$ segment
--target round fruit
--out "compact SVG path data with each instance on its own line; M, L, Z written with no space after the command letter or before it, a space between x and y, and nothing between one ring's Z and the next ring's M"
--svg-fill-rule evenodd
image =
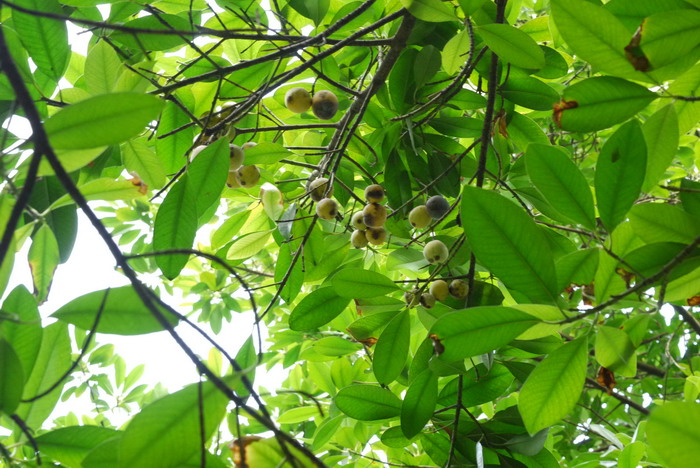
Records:
M425 205L419 205L412 209L409 215L409 223L415 228L421 229L427 227L430 223L432 218L431 218Z
M333 118L338 109L338 100L334 93L326 90L322 90L314 93L311 103L313 112L316 117L322 120L329 120Z
M316 213L321 219L330 220L334 219L338 213L338 205L336 201L329 198L325 198L317 203L316 208Z
M425 204L428 213L432 218L437 219L441 218L449 212L450 206L446 199L439 195L428 198L426 205Z
M363 219L364 215L362 211L357 211L359 212L354 213L351 219L351 225L357 230L364 231L368 228L365 224Z
M430 290L430 294L432 294L436 300L440 301L444 301L448 297L449 293L449 287L446 281L442 280L436 280L431 283Z
M235 171L239 169L242 165L245 157L243 148L237 145L231 144L230 147L230 162L229 171Z
M365 234L370 244L378 246L383 244L385 242L387 235L386 231L382 226L377 228L368 228Z
M247 188L255 186L258 182L260 178L260 172L258 168L254 165L249 165L247 166L243 166L238 169L236 173L236 177L241 187Z
M365 248L368 244L368 240L366 236L364 231L360 230L355 230L351 236L351 242L354 247L358 249Z
M466 297L469 291L468 284L464 281L459 279L455 279L450 283L449 288L449 293L454 297L458 299L462 299Z
M368 227L372 227L374 228L383 226L386 222L387 214L386 208L382 205L377 203L369 203L363 210L363 218L364 224Z
M383 200L385 195L384 190L382 186L377 184L369 185L365 190L365 197L368 203L379 203Z
M441 263L446 261L449 255L449 251L446 245L442 242L438 240L432 240L425 245L423 252L425 259L430 263Z
M309 193L312 200L318 202L322 200L323 198L332 196L334 190L332 190L327 194L329 179L325 178L318 178L311 181L308 185L307 190Z
M310 93L305 88L296 87L289 90L285 95L285 106L291 111L295 113L302 113L307 111L311 107L312 101Z
M420 301L420 297L416 294L419 292L415 289L414 289L409 292L404 292L403 298L408 307L408 308L412 308L417 305Z
M204 145L199 145L192 150L189 157L189 161L192 162L195 157L208 146Z
M436 299L432 294L428 293L423 293L420 298L420 303L424 308L428 309L432 308L435 304L436 303Z
M237 172L229 172L227 177L227 181L226 183L229 188L237 188L241 187L237 177Z
M255 142L249 141L251 142L247 142L242 145L242 148L244 151L255 146L257 146L257 143Z

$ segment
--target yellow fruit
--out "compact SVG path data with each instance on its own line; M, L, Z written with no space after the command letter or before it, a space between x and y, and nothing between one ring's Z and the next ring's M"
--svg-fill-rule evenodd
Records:
M226 183L229 188L237 188L241 187L237 177L237 173L235 172L229 172L227 177L227 181Z
M364 215L362 211L359 211L354 213L351 219L351 224L353 228L357 230L364 231L368 228L367 227L364 223L363 219Z
M449 286L446 281L442 280L436 280L431 283L430 290L430 294L432 294L436 300L440 301L444 301L448 297L449 293Z
M365 190L365 197L368 203L380 203L384 198L385 194L384 190L382 186L377 184L369 185Z
M432 294L428 293L423 293L420 298L420 303L424 308L428 309L432 308L435 304L436 303L436 299Z
M296 87L289 90L285 95L285 105L291 112L298 113L306 112L311 106L312 101L310 93L305 88Z
M325 90L314 93L311 103L313 112L316 117L322 120L329 120L333 118L338 109L338 99L333 92Z
M368 227L376 228L384 225L386 221L387 215L386 209L383 205L376 203L369 203L363 210L363 218L364 224Z
M336 201L329 198L325 198L317 203L316 208L316 213L321 219L330 220L334 219L338 213L338 205Z
M260 178L260 172L258 168L252 164L248 166L243 166L238 169L236 173L236 177L241 187L248 188L255 186L258 182Z
M233 144L229 145L230 149L230 162L229 171L235 171L239 169L242 165L245 157L243 148L237 145Z
M425 245L423 252L425 259L430 263L442 263L446 261L449 255L449 251L446 245L442 242L438 240L432 240Z
M466 297L469 291L468 284L464 281L459 279L455 279L450 283L449 288L449 293L454 297L458 299L462 299Z
M360 230L354 230L351 236L351 242L353 246L358 249L365 248L368 244L368 240L366 236L364 231Z
M409 214L409 222L414 228L421 229L427 227L430 223L432 219L428 213L427 209L425 205L420 205L413 208Z
M333 196L333 191L332 187L330 191L327 195L328 186L329 180L326 178L318 178L313 180L308 184L307 191L312 199L313 201L320 202L323 198Z
M446 199L439 195L428 198L425 206L426 206L428 214L434 219L438 219L444 216L450 210L450 206Z
M382 226L377 228L368 228L365 232L367 238L370 244L377 246L381 245L385 242L387 235L386 231Z

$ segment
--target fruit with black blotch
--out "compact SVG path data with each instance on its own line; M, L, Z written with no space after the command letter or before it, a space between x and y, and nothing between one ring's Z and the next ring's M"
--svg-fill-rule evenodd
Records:
M412 289L414 290L404 292L403 298L408 308L412 308L419 304L420 302L420 297L418 294L418 290L416 289Z
M455 279L450 283L449 288L449 293L454 297L458 299L464 299L467 295L469 291L468 284L464 281L460 279Z
M432 240L425 245L423 251L424 256L427 261L432 264L435 263L441 263L446 261L449 255L449 251L446 245L442 241L436 240Z
M284 101L288 110L295 113L302 113L308 111L312 104L312 99L310 93L305 89L298 86L287 91Z
M229 145L230 151L230 160L229 171L235 171L239 169L243 164L245 156L243 148L234 144Z
M360 249L366 247L368 244L368 240L366 236L365 231L359 230L354 230L351 236L351 243L355 248Z
M316 208L316 213L319 218L326 220L334 220L338 213L338 205L336 201L330 198L325 198L317 203Z
M437 219L441 218L447 214L450 208L449 202L443 197L439 195L436 195L428 199L425 205L428 213L433 219Z
M228 174L226 183L229 188L240 188L241 186L239 181L238 180L237 176L237 172L229 172Z
M420 298L420 303L423 307L427 309L431 309L435 304L436 302L436 298L430 293L423 293Z
M332 187L328 194L325 193L328 189L329 180L326 178L318 178L313 180L308 184L307 191L312 199L313 201L320 202L323 198L332 196L333 192Z
M382 186L377 184L369 185L365 190L364 194L368 203L380 203L384 199L385 195L384 190Z
M236 172L236 176L237 180L241 187L247 188L255 186L258 182L260 178L260 172L258 168L254 165L247 165L245 166L241 166Z
M315 92L311 101L312 111L316 117L322 120L329 120L333 118L338 109L338 99L333 92L326 90Z
M351 224L352 226L355 230L364 231L368 228L367 227L364 222L364 215L362 211L359 211L354 213L351 219Z
M429 290L436 300L443 302L449 295L449 286L447 282L443 280L439 279L432 282Z
M382 245L385 241L387 236L386 230L383 227L373 228L368 227L365 233L369 243L376 246Z
M383 205L376 203L369 203L363 210L363 218L364 224L368 227L374 228L383 226L385 224L387 217L387 213L386 209Z
M430 223L432 219L425 205L419 205L412 209L409 215L409 222L414 228L421 229L427 227Z

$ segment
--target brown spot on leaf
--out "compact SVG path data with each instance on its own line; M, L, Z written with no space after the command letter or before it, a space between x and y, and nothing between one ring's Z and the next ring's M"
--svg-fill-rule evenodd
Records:
M132 179L130 179L131 183L136 187L137 187L139 193L145 196L148 192L148 187L140 178L134 171L130 174L132 175Z
M441 341L436 334L432 334L428 336L432 341L435 353L438 355L442 354L445 350L444 346L441 342Z
M696 306L700 305L700 295L697 295L687 299L687 302L689 306Z
M643 21L631 39L629 44L624 49L626 58L633 66L636 70L645 72L650 70L651 68L649 61L640 46L644 23Z
M599 371L596 379L599 384L606 389L608 394L612 394L612 390L616 387L616 381L613 372L608 369L604 367L600 367Z
M377 338L374 337L370 337L362 340L356 340L359 342L368 347L372 347L378 341Z
M567 101L563 99L561 101L554 104L553 109L553 118L557 126L561 128L561 121L562 115L565 110L576 108L578 107L578 101Z
M262 438L258 436L245 436L241 438L234 440L229 446L232 452L232 458L234 463L236 467L241 468L252 468L246 463L241 455L242 450L246 450L246 454L247 456L247 447L251 444L260 440L262 440ZM246 460L249 457L245 457Z

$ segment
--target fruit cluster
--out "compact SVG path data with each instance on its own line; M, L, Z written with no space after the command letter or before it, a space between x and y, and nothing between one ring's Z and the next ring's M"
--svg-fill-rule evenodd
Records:
M329 120L333 118L338 110L338 99L332 91L322 90L314 93L312 98L310 93L305 89L300 87L296 87L289 90L285 96L285 105L291 112L298 113L303 113L307 111L311 108L314 115L321 120Z
M429 309L433 307L437 301L444 302L450 295L456 299L463 299L467 296L469 288L467 283L460 279L454 279L448 284L444 279L437 279L431 283L429 291L421 294L417 288L404 293L404 299L408 307L411 308L419 304L425 308Z
M351 223L354 230L351 237L351 243L356 248L363 248L370 244L377 246L381 245L385 242L387 235L386 231L383 227L387 218L387 211L384 205L381 204L385 196L383 187L376 184L368 186L365 190L365 198L368 203L363 210L354 213L351 219Z

